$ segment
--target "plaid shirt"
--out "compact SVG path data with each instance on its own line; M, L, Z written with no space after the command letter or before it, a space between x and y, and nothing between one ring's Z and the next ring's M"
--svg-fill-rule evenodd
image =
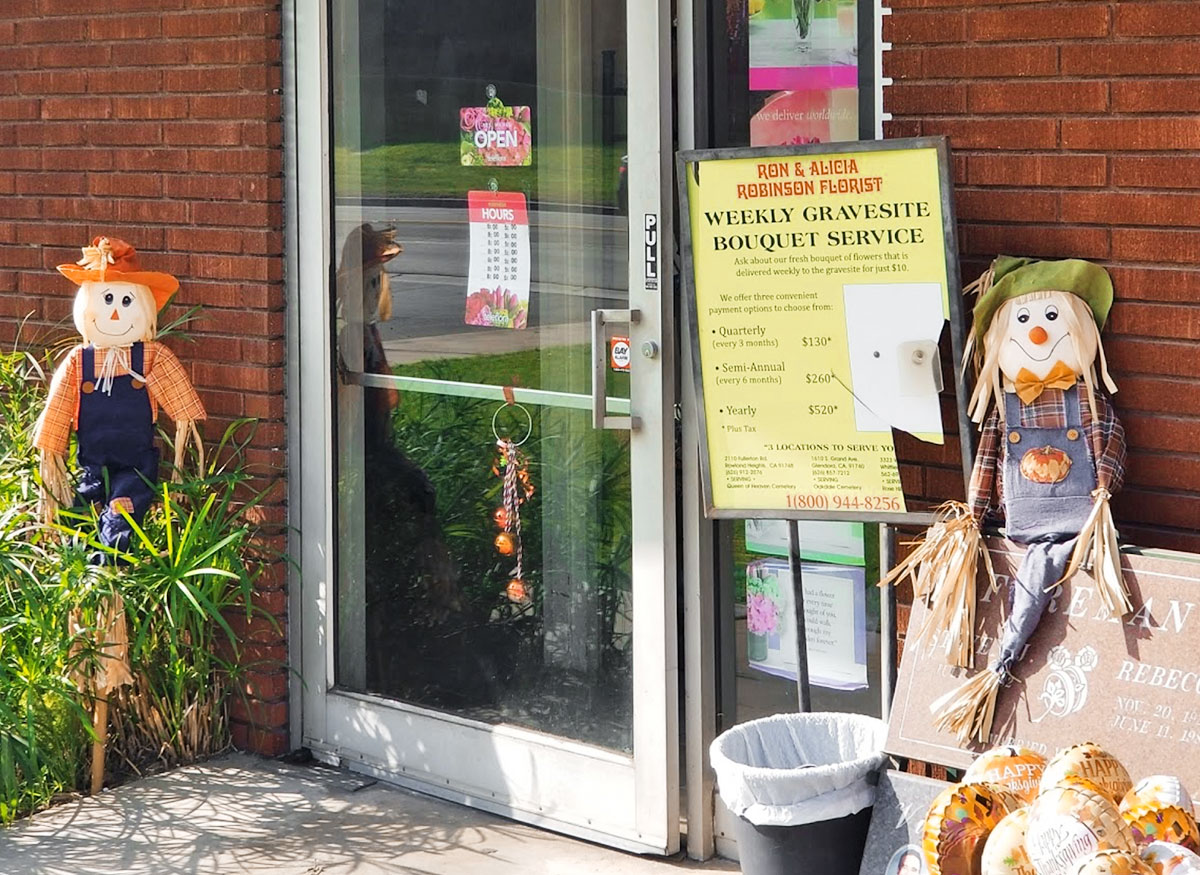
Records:
M34 444L39 450L60 455L66 455L70 434L78 425L80 386L82 379L82 344L74 347L57 369L52 380L46 406L35 427ZM144 343L144 367L152 414L156 420L160 406L173 421L206 419L205 410L180 362L167 347L157 342ZM127 375L128 369L118 368L116 376ZM103 355L97 351L97 368Z
M1100 388L1095 392L1098 417L1092 417L1085 385L1080 380L1078 387L1082 427L1088 438L1088 451L1095 465L1098 484L1114 494L1120 490L1125 472L1126 447L1123 427L1113 411L1111 402ZM998 405L985 421L973 469L969 495L969 504L976 520L982 522L986 516L1003 521L1003 453L1008 443L1002 439ZM1068 428L1064 390L1047 388L1032 404L1022 405L1020 426L1029 427Z

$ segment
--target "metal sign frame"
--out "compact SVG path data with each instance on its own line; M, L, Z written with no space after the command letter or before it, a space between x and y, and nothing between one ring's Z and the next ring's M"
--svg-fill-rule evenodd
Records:
M967 414L967 383L962 366L965 339L964 314L959 292L961 288L949 148L946 137L921 137L878 141L858 141L809 145L689 150L676 152L676 174L680 206L681 274L687 335L692 354L692 378L695 391L701 460L701 475L705 513L709 519L739 519L838 520L906 525L926 525L934 518L930 511L882 512L788 509L772 508L762 509L722 508L714 506L700 346L687 174L699 163L732 159L759 159L832 155L885 151L911 151L932 149L936 150L949 309L951 361L955 376L955 393L964 480L964 487L969 483L974 453L973 427Z

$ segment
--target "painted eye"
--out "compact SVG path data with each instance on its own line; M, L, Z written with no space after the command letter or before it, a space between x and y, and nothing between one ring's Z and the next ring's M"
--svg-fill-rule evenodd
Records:
M1054 305L1047 305L1045 312L1045 318L1049 321L1053 321L1057 319L1059 315L1058 308Z
M110 292L104 295L104 303L107 305L112 305L114 298L113 294Z
M1018 322L1023 324L1028 322L1030 318L1030 314L1028 310L1023 308L1018 311L1017 320Z
M131 304L133 299L130 295L125 295L122 299L122 307L128 308Z

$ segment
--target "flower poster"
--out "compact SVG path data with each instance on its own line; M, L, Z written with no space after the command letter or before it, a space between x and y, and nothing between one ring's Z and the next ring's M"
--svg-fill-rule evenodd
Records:
M810 685L839 690L856 690L868 687L865 591L865 569L804 562L802 566L805 604L805 625ZM773 559L752 561L747 567L746 610L746 655L750 668L790 680L796 680L796 627L794 597L790 570L787 562Z
M483 107L461 107L460 112L460 158L462 166L530 166L532 162L532 135L530 106L507 106L493 95Z
M524 194L516 192L470 191L468 195L470 239L470 255L465 320L468 325L522 329L527 327L531 277L531 264L528 211Z
M764 105L750 120L751 146L800 145L858 140L858 89L848 87L817 90L776 92L768 97Z
M750 0L749 9L749 89L755 91L854 89L858 86L857 44L857 0Z

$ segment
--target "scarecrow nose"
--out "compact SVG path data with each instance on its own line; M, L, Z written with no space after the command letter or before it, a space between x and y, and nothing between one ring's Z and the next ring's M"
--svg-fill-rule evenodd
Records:
M110 317L110 321L119 321L119 316L118 311L114 308Z
M1048 339L1048 335L1045 329L1040 326L1036 326L1031 329L1028 336L1031 342L1038 345L1045 343Z

